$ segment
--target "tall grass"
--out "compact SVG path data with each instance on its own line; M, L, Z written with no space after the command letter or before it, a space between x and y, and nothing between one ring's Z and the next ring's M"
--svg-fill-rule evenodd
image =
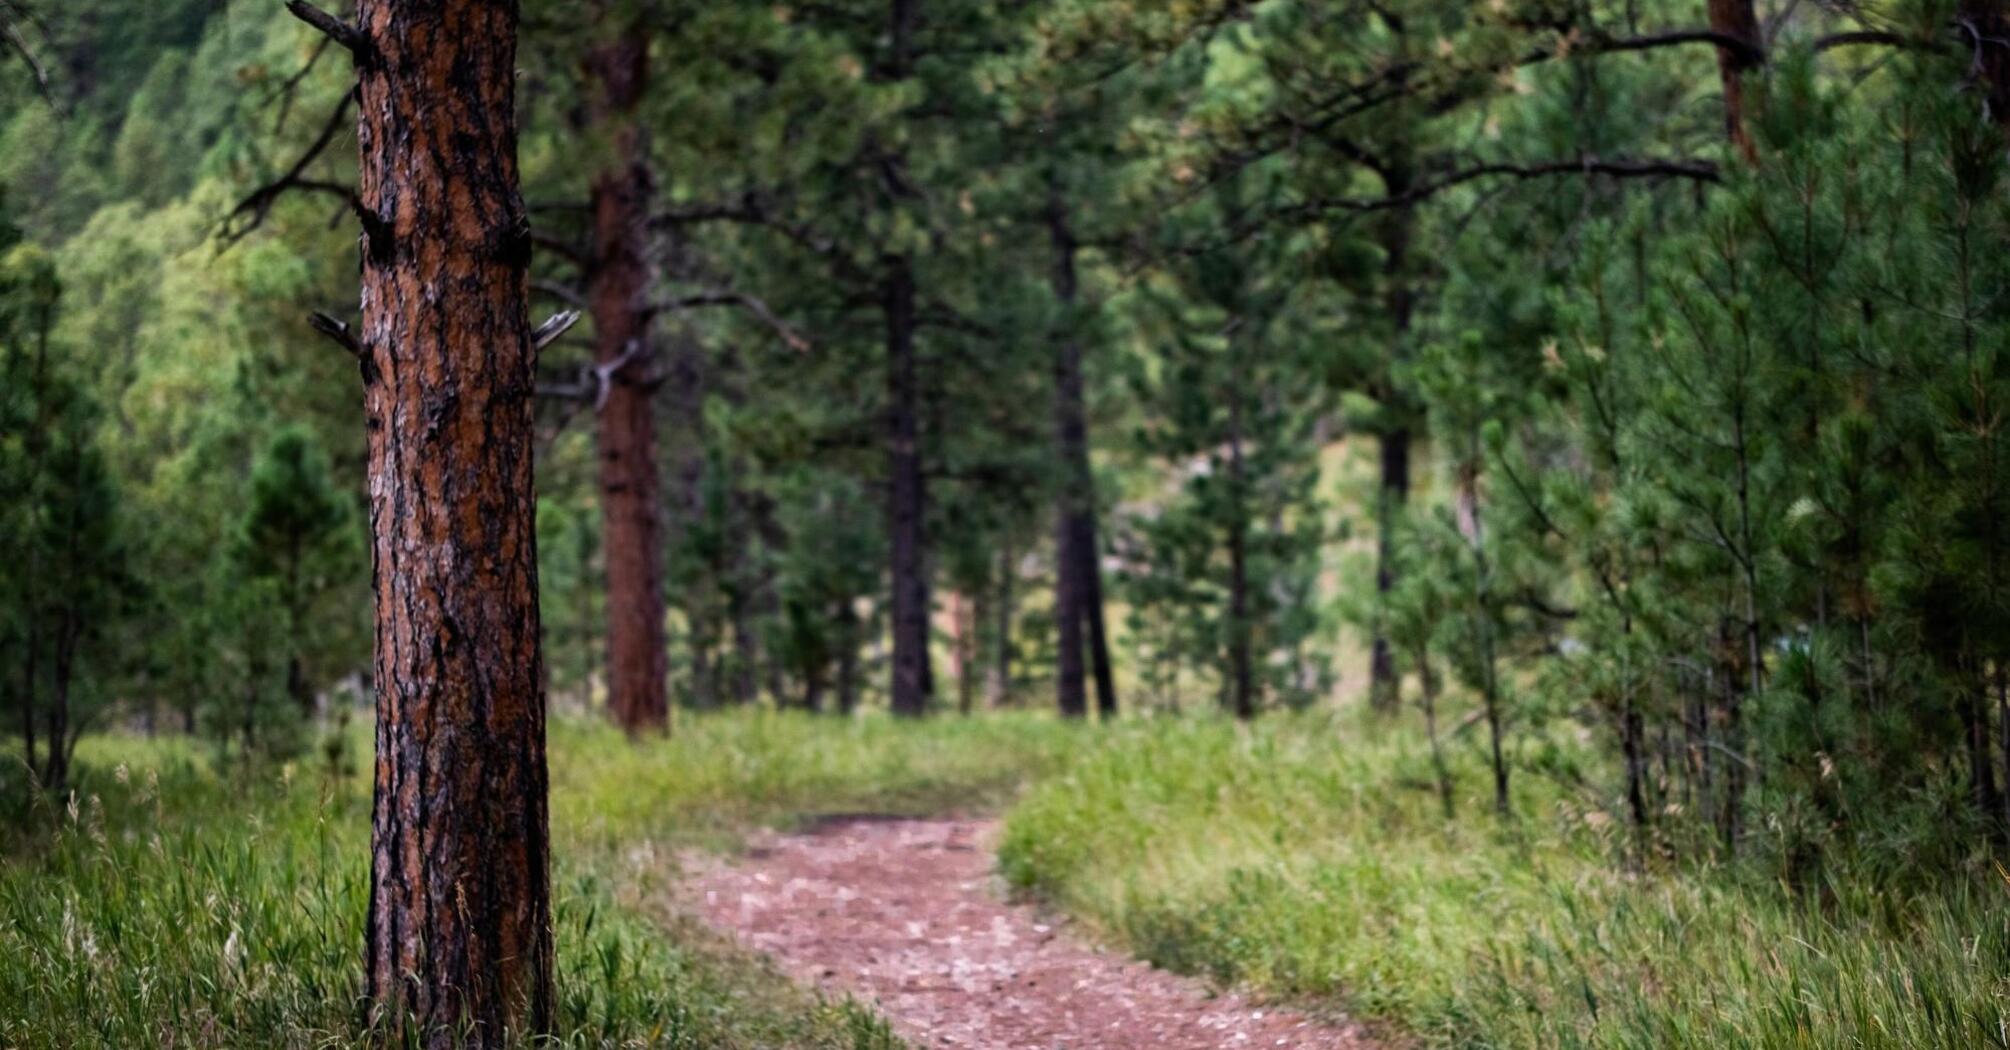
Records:
M2010 887L1999 873L1980 869L1890 881L1843 862L1820 892L1793 892L1736 867L1635 874L1614 863L1616 822L1574 803L1564 791L1526 775L1516 801L1522 820L1504 828L1491 818L1478 763L1464 768L1461 821L1439 816L1420 742L1401 733L1308 718L1271 720L1251 730L1206 720L1129 726L1066 774L1045 782L1010 814L1000 862L1013 883L1039 891L1161 965L1292 996L1335 997L1357 1014L1433 1045L1464 1047L2010 1047Z
M318 1047L355 1044L361 1036L361 924L367 889L368 786L362 777L317 760L280 768L222 766L187 741L102 737L84 742L74 794L30 799L17 764L0 777L9 819L0 838L0 1047ZM1007 718L981 729L951 721L904 727L878 718L854 723L747 712L686 720L672 739L634 743L599 727L553 726L552 751L559 1018L552 1045L693 1048L889 1048L898 1044L881 1020L855 1003L812 1000L760 963L736 954L680 920L668 902L676 850L693 843L727 844L744 825L854 809L918 812L999 802L1033 771L1057 768L1075 735L1045 720Z

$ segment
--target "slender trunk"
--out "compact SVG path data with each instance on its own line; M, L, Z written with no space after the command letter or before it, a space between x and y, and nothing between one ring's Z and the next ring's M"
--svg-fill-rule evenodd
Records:
M740 578L735 585L728 603L730 623L733 634L732 660L733 664L732 697L734 703L743 706L755 703L759 698L758 676L759 645L752 622L751 600L746 591L747 584L740 561L735 559L735 575Z
M967 716L973 713L976 698L978 653L976 643L978 618L968 597L960 592L951 597L950 612L954 633L954 647L959 714Z
M1431 665L1427 652L1419 647L1413 654L1420 682L1420 701L1425 720L1433 767L1443 814L1447 821L1454 819L1454 791L1451 773L1443 750L1437 722L1437 704L1440 688L1440 683Z
M930 604L925 528L926 500L918 434L918 384L915 345L915 288L910 259L893 255L886 260L886 283L883 289L887 335L889 404L887 413L892 609L892 709L898 716L917 717L926 713L932 691L932 676L929 664Z
M1002 546L999 555L999 572L993 619L993 641L986 696L987 707L998 708L1009 698L1012 674L1013 640L1012 628L1015 615L1015 579L1017 571L1016 553L1008 539Z
M492 0L360 0L359 212L364 216L361 325L376 622L375 682L378 693L366 990L387 1035L431 1048L498 1046L549 1029L553 1006L544 696L541 692L533 484L534 353L527 313L529 226L519 189L515 113L517 4Z
M1725 126L1728 138L1748 162L1757 162L1756 149L1748 131L1744 89L1744 75L1761 64L1762 39L1752 0L1708 0L1708 18L1710 30L1743 43L1742 47L1719 46L1717 50L1724 105Z
M586 267L587 296L594 326L596 360L603 366L624 363L612 373L597 419L598 469L606 563L607 675L609 709L616 722L631 734L668 727L667 666L661 560L660 486L655 451L650 293L654 278L648 258L648 212L652 189L645 130L634 112L648 84L648 41L639 27L632 26L592 51L585 66L597 85L592 105L596 125L608 140L610 162L591 180L593 251Z
M1079 574L1086 590L1082 598L1082 612L1087 631L1092 673L1096 687L1097 709L1100 717L1107 722L1119 714L1113 668L1107 634L1095 513L1092 509L1081 517L1082 534L1078 539L1075 551L1077 557L1088 563Z
M809 661L804 674L804 683L803 706L806 711L813 714L820 713L822 709L825 684L826 662L820 659Z
M1975 812L1985 820L1993 820L2000 811L1999 790L1995 774L1994 745L1991 740L1990 722L1981 675L1976 675L1977 685L1968 691L1963 703L1961 716L1967 742L1971 772L1970 787Z
M1256 712L1247 572L1247 542L1248 530L1245 467L1243 458L1244 394L1238 358L1236 379L1229 390L1228 479L1229 502L1227 528L1227 541L1230 564L1228 623L1229 675L1227 699L1237 718L1245 720L1253 718ZM1231 354L1240 350L1232 346Z
M47 756L41 780L44 790L61 793L68 785L71 731L71 689L73 681L75 652L81 625L77 623L74 610L66 608L57 626L52 656L51 701L48 710Z
M840 602L836 615L838 647L836 692L839 713L848 717L855 711L857 699L857 665L860 640L856 613L851 600Z
M24 606L28 620L22 669L23 677L21 698L22 710L22 730L26 767L31 775L38 767L38 755L36 721L37 707L35 702L38 671L39 638L35 629L36 609L32 589Z
M1086 715L1085 655L1095 678L1098 711L1106 718L1115 716L1117 703L1104 627L1093 471L1090 464L1080 338L1075 331L1078 284L1076 269L1077 246L1058 171L1050 173L1047 219L1053 257L1050 287L1063 313L1062 328L1054 337L1055 433L1059 484L1056 505L1056 583L1055 612L1059 641L1057 692L1061 712L1072 717Z
M287 695L306 718L311 721L315 713L315 702L307 681L299 640L305 615L301 608L302 588L300 578L302 557L302 538L297 531L289 539L289 544L284 601L287 619Z
M1379 441L1380 479L1376 502L1377 551L1376 592L1370 654L1370 703L1377 711L1394 712L1400 703L1400 674L1393 649L1384 633L1381 614L1397 581L1394 563L1393 534L1397 518L1409 495L1411 484L1411 405L1392 377L1385 381L1385 410L1398 420L1381 434ZM1415 297L1409 263L1415 224L1414 210L1406 206L1390 211L1379 234L1384 254L1384 310L1391 326L1391 364L1405 362L1415 309ZM1413 183L1406 150L1400 151L1385 176L1385 187L1392 197L1408 193Z
M1504 755L1504 720L1498 675L1490 556L1478 484L1480 458L1479 433L1475 430L1469 434L1469 456L1459 484L1457 516L1473 557L1473 600L1483 709L1488 728L1496 814L1504 819L1510 815L1509 774Z

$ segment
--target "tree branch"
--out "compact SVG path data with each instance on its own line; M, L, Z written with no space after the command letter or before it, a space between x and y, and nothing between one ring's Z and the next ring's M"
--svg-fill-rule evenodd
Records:
M533 331L533 353L542 351L563 335L580 320L581 314L575 310L566 310L553 315Z
M656 304L652 309L662 312L714 306L737 306L745 309L772 329L785 343L798 352L807 352L813 345L770 309L764 301L750 294L728 290L711 290L681 297Z
M1712 183L1720 181L1721 175L1716 164L1706 160L1657 159L1623 159L1605 160L1588 156L1582 158L1527 164L1499 162L1474 165L1419 184L1410 190L1377 198L1331 198L1307 202L1300 210L1378 211L1411 205L1467 182L1494 176L1529 179L1567 175L1602 175L1621 178L1683 178Z
M357 92L352 88L343 97L314 141L288 170L278 178L256 189L241 201L223 220L218 235L226 247L233 245L263 225L276 201L290 190L324 193L342 198L360 217L363 212L362 202L354 190L337 183L306 178L305 172L327 150L346 123L349 110L356 100Z
M290 13L350 52L358 62L365 61L372 51L368 37L358 28L322 10L306 0L288 0L286 7Z
M365 352L348 324L324 312L317 311L310 314L308 320L311 327L331 340L359 361L365 360Z

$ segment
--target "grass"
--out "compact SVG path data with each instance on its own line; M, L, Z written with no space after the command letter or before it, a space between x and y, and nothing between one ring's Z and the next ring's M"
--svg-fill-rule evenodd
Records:
M1010 814L1000 861L1013 883L1041 893L1158 964L1291 997L1335 1000L1394 1035L1431 1046L1657 1048L1977 1047L2010 1045L2010 887L1998 872L1969 872L1892 884L1846 868L1832 876L1827 894L1794 894L1736 868L1632 874L1613 862L1618 824L1527 775L1516 803L1523 819L1505 830L1491 818L1478 763L1463 768L1462 821L1445 822L1431 793L1421 742L1406 733L1311 717L1272 719L1251 730L1207 720L1129 725L1072 770L1039 786Z
M671 740L635 745L599 726L554 725L552 759L561 1012L557 1045L884 1050L898 1045L881 1019L854 1003L819 1000L680 918L671 902L677 855L689 848L732 848L746 829L848 812L913 813L1010 808L1000 862L1007 876L1160 965L1305 1001L1335 1003L1381 1026L1391 1043L1450 1047L1765 1048L2010 1047L2010 876L1988 866L1931 874L1838 864L1818 892L1790 893L1762 872L1739 867L1632 872L1614 862L1621 825L1532 773L1519 776L1515 824L1493 821L1477 756L1460 753L1460 820L1438 814L1422 740L1400 728L1320 716L1272 717L1251 728L1208 719L1134 719L1112 728L1071 727L1034 715L843 722L755 711L685 719ZM75 802L43 800L0 838L0 1046L337 1047L356 1042L367 787L318 761L227 775L190 743L106 737L86 741Z
M221 771L191 742L113 737L85 740L73 798L26 803L17 762L0 792L13 808L0 881L0 1047L323 1047L358 1042L361 922L367 887L368 787L318 760L287 767ZM552 746L559 1021L555 1046L881 1050L899 1045L881 1019L854 1003L813 999L768 968L688 925L666 903L677 850L693 844L730 845L739 829L844 810L921 811L1000 803L1030 769L1056 767L1073 736L1047 719L1001 719L980 730L948 719L913 727L874 718L850 724L757 712L686 720L673 740L634 745L607 729L555 725Z

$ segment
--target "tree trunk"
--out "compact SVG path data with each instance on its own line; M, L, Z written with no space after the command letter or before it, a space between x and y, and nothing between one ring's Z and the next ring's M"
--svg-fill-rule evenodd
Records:
M533 484L534 353L526 308L530 231L519 188L514 100L517 4L495 0L360 0L359 211L364 219L361 326L375 601L377 718L366 988L387 1036L429 1047L494 1046L549 1029L553 1005L544 698L541 692Z
M1007 702L1011 688L1013 656L1013 624L1015 617L1015 578L1017 574L1017 557L1009 539L1002 544L999 556L999 574L993 620L993 641L987 685L986 705L995 709Z
M1229 664L1228 701L1236 717L1243 720L1253 719L1256 710L1247 570L1248 516L1246 502L1246 483L1243 454L1243 390L1239 374L1229 390L1228 479L1229 504L1227 527L1227 541L1230 564L1228 624L1228 660ZM1231 347L1230 353L1239 353L1239 348Z
M27 624L23 664L23 686L21 694L22 714L22 729L26 766L31 776L38 767L38 757L35 702L38 671L39 638L35 629L37 611L31 588L25 605ZM32 589L34 574L29 572L29 582Z
M1407 501L1411 485L1411 405L1393 376L1385 380L1384 412L1394 417L1379 437L1380 480L1376 502L1377 554L1375 610L1371 634L1370 701L1373 708L1388 714L1399 707L1401 678L1393 649L1383 631L1381 614L1397 581L1394 562L1393 535L1398 514ZM1380 239L1383 250L1384 308L1391 326L1392 344L1390 358L1393 365L1406 361L1416 305L1409 263L1415 224L1414 208L1406 205L1392 210L1381 227ZM1407 149L1400 147L1383 175L1386 192L1397 197L1410 192L1413 183Z
M1078 520L1081 530L1075 548L1076 557L1086 563L1080 573L1085 592L1082 597L1082 614L1086 625L1092 672L1096 686L1098 713L1103 720L1117 717L1118 708L1113 669L1106 631L1096 513L1093 504Z
M977 683L978 648L977 643L978 617L969 597L961 593L953 593L950 600L950 616L952 622L958 708L960 715L968 716L974 712Z
M1725 125L1728 138L1748 162L1757 162L1757 152L1747 126L1744 86L1744 74L1760 65L1763 42L1752 0L1708 0L1708 18L1711 31L1745 42L1745 47L1718 46L1718 61L1724 101Z
M1057 703L1064 716L1075 717L1086 715L1085 657L1095 670L1098 709L1106 718L1115 716L1116 700L1103 624L1093 471L1089 459L1081 344L1075 332L1078 283L1075 262L1077 246L1058 172L1050 174L1047 218L1052 252L1051 288L1064 316L1054 341L1056 449L1060 481L1057 501L1055 616L1058 628Z
M930 588L926 531L926 496L919 436L919 387L915 343L917 297L913 259L903 252L888 252L881 259L881 293L886 332L888 400L886 419L888 464L892 654L891 708L896 715L913 718L926 713L933 689L930 655ZM919 19L919 0L889 0L888 51L878 78L891 84L910 80L914 71L914 38ZM892 211L913 195L904 181L905 156L895 148L879 156Z
M838 644L836 694L839 714L848 717L855 711L857 699L857 657L860 643L857 616L851 601L840 602L836 615Z
M892 712L913 718L926 713L932 691L932 676L929 664L930 604L925 527L926 501L918 432L918 383L915 344L915 288L910 259L903 255L887 258L883 306L886 322L889 403L887 413L892 610Z
M1413 654L1420 682L1420 702L1425 719L1432 764L1442 811L1447 822L1454 818L1454 787L1449 766L1444 754L1437 721L1437 702L1440 692L1440 682L1433 670L1427 651L1419 645Z
M594 50L586 64L598 87L593 104L595 123L607 140L611 161L592 180L593 252L586 268L587 294L595 330L596 360L603 366L626 362L612 373L598 419L599 481L606 563L607 679L609 709L616 722L631 734L668 728L667 664L661 555L660 490L655 448L650 295L653 274L648 259L648 212L652 188L645 133L634 112L647 86L648 42L640 27L632 27Z
M75 653L81 626L72 610L66 609L57 627L52 661L51 702L47 712L48 724L47 756L40 781L45 791L60 793L67 787L71 753L71 687L73 682Z

